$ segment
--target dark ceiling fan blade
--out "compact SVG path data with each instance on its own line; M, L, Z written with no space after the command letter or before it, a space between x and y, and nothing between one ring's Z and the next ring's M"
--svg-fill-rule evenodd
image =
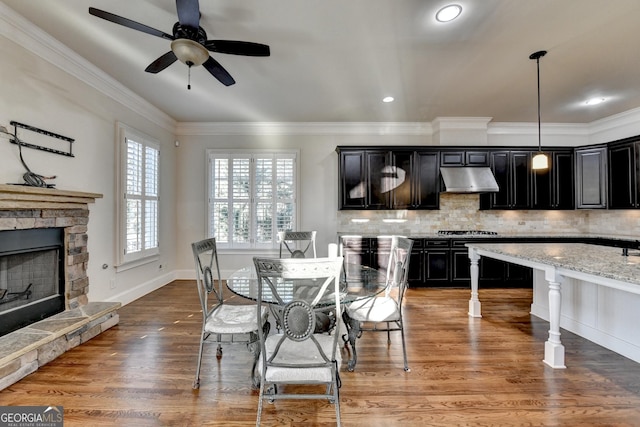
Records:
M163 55L158 58L147 67L144 71L151 73L157 73L163 70L172 64L177 61L177 58L173 51L169 51Z
M209 59L203 63L204 68L205 68L217 79L226 86L229 86L235 84L235 80L233 78L216 60L209 56Z
M200 12L199 9L199 0L176 0L176 7L180 24L180 25L184 26L191 27L197 30L199 27Z
M98 9L89 6L89 12L90 14L114 23L142 32L169 40L174 40L175 38L171 35L156 29L120 16Z
M207 40L205 43L205 47L210 51L228 54L251 56L270 56L270 49L268 45L250 42L229 40Z

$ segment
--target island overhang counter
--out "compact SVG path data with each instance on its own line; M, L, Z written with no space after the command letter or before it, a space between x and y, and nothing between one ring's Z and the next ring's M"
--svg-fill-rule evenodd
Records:
M531 314L550 322L549 337L545 344L543 362L553 368L565 368L565 350L559 337L561 327L640 363L640 335L637 330L640 323L640 257L633 254L625 256L620 248L578 243L540 243L510 244L468 243L471 273L471 298L469 302L469 317L482 318L478 289L479 265L480 256L488 257L532 268L534 276Z

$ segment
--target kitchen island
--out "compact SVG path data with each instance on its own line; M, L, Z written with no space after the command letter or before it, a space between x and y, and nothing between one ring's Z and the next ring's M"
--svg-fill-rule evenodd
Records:
M500 244L468 243L471 274L471 298L469 302L469 316L481 318L481 306L478 290L479 264L480 257L492 258L532 268L534 273L531 313L550 322L549 337L545 344L543 363L555 368L565 368L564 351L560 338L561 327L640 363L640 334L636 331L640 320L640 257L633 254L624 257L622 248L576 243L550 243Z

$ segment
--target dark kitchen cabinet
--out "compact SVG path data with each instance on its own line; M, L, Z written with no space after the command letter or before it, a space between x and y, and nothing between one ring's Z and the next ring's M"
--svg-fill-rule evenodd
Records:
M453 240L451 244L451 258L452 272L451 281L453 285L459 286L470 283L470 260L468 256L468 249L464 246L467 241L461 241Z
M424 286L424 265L423 261L424 251L424 239L413 239L412 251L410 257L408 277L408 283L409 287L415 287Z
M604 145L580 148L576 148L574 153L575 171L576 208L581 209L603 209L607 207L607 147Z
M352 236L342 236L340 239L341 252L344 258L344 262L348 264L358 264L368 266L372 266L372 257L371 238L354 235Z
M392 186L395 179L395 188L390 190L391 204L390 208L397 209L407 209L413 207L414 203L414 184L413 186L415 168L413 164L414 158L414 151L399 151L391 153L392 161L392 168L388 173L388 186Z
M439 153L432 151L418 151L413 154L414 161L413 174L413 193L412 203L410 207L416 209L439 209L440 176L439 167Z
M570 149L564 151L551 151L546 153L549 157L549 168L544 170L532 170L532 192L531 209L574 209L574 167L573 153Z
M390 193L385 190L391 176L391 158L389 150L349 150L340 152L339 172L340 176L340 209L387 209L390 205Z
M609 166L608 181L608 207L611 209L634 209L640 207L640 199L638 193L638 182L640 175L638 168L638 154L640 151L640 140L637 137L610 144L608 148L608 162Z
M365 153L362 149L361 151L348 151L340 152L339 159L340 180L339 193L339 201L340 209L366 209L367 203L365 185Z
M440 162L442 166L489 166L489 150L480 151L482 150L444 150L440 152Z
M437 209L439 205L439 152L431 150L417 151L411 149L385 150L359 150L338 148L339 159L339 209L368 209L375 210L398 209Z
M494 151L490 153L490 166L494 174L500 190L497 192L480 194L480 205L481 209L528 209L531 205L531 169L530 165L531 151Z
M423 286L446 286L450 285L450 244L449 239L425 239L424 244L424 277Z
M364 182L366 191L366 209L385 209L390 207L390 183L394 181L393 172L391 165L390 153L387 151L372 151L368 150L364 152L366 169Z
M374 237L364 237L356 235L341 236L340 242L345 263L354 264L358 264L372 267L379 270L386 271L389 259L391 243L391 237L386 236Z

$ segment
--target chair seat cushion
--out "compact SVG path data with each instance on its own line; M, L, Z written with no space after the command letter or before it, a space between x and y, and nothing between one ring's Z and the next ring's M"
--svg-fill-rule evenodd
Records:
M358 300L348 305L346 309L349 318L363 322L381 322L396 321L400 319L400 315L396 301L392 297L378 297Z
M293 383L297 382L306 383L328 383L333 381L331 367L280 367L268 366L265 377L268 382L276 382ZM289 340L285 340L278 352L278 355L274 362L286 363L294 363L298 365L323 363L323 359L320 354L315 344L312 340L308 339L304 341L298 342ZM334 342L334 337L326 334L314 334L320 345L327 356L331 358ZM268 336L265 343L267 358L269 358L282 336L280 333ZM342 361L339 349L336 354L338 370ZM258 364L258 372L262 372L262 357L260 357Z
M205 331L210 333L221 334L247 333L257 331L258 326L257 321L256 305L240 305L222 304L216 308L207 320L205 326ZM265 307L261 307L261 314L264 323L268 314L268 309Z

